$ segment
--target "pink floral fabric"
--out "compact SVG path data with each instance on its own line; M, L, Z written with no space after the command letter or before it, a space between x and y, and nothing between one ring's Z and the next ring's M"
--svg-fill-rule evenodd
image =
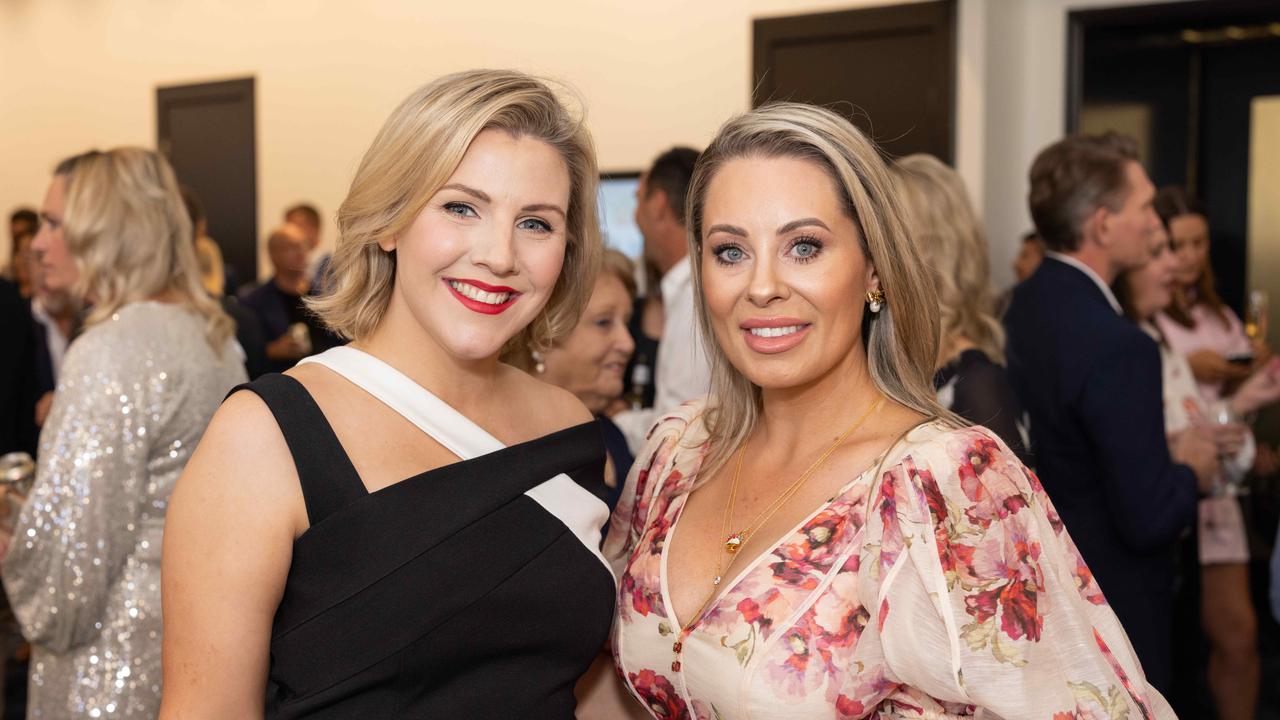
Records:
M1165 700L1148 685L1125 635L1035 476L984 427L953 429L934 422L915 429L874 469L851 479L841 491L727 583L673 652L680 630L667 607L665 549L707 448L699 403L690 403L662 419L652 430L614 514L605 551L620 577L613 649L621 679L654 718L698 720L860 718L1043 718L1053 720L1174 718Z

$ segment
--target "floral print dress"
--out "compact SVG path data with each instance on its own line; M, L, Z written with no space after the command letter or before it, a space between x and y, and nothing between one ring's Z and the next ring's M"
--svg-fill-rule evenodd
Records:
M1168 704L1147 682L1124 633L1035 476L993 435L981 427L955 429L933 422L914 429L873 468L856 477L769 550L730 578L683 638L670 610L665 551L707 448L699 401L668 414L652 429L613 516L605 552L620 576L613 648L617 667L628 690L657 718L699 720L862 718L959 718L1075 720L1174 718Z

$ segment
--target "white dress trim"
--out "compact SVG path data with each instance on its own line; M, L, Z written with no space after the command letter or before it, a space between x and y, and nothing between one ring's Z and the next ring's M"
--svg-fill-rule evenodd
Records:
M302 360L299 364L319 364L334 371L395 411L464 461L504 449L506 445L461 413L387 363L363 351L346 346L340 346ZM610 567L600 552L601 530L610 517L607 504L562 472L524 493L562 522L606 568Z

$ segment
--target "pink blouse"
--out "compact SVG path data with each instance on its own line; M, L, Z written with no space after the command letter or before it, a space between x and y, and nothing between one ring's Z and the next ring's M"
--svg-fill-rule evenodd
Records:
M699 400L668 414L655 426L630 475L611 524L605 554L620 574L613 651L624 684L655 718L689 720L1003 717L1053 720L1174 718L1167 702L1147 683L1125 634L1035 476L984 427L953 429L936 422L919 426L884 456L880 474L865 470L728 583L683 636L670 611L666 551L707 448Z
M1212 310L1202 303L1193 306L1189 314L1195 326L1190 329L1173 320L1163 313L1156 315L1156 324L1172 349L1179 354L1185 356L1202 349L1209 349L1221 355L1251 352L1252 347L1238 317L1229 307L1222 307L1227 323ZM1200 393L1205 400L1212 401L1219 399L1221 394L1221 384L1197 382Z

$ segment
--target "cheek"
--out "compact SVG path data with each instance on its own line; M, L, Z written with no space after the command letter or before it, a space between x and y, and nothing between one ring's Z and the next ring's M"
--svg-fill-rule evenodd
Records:
M566 246L564 241L548 241L532 244L521 254L525 270L535 291L543 291L550 292L556 285L564 266Z

